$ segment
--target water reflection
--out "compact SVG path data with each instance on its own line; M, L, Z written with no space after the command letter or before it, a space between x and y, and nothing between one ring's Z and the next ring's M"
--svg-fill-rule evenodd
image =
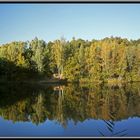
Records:
M110 85L87 85L69 84L65 86L63 85L52 86L29 84L2 84L1 82L0 89L0 116L6 120L11 120L14 122L22 121L23 122L31 122L34 124L38 125L45 122L47 120L55 121L59 124L64 128L67 128L69 121L73 121L76 126L78 122L83 122L91 119L98 120L102 120L106 128L109 132L109 136L123 136L127 135L127 129L114 130L116 121L124 120L130 117L140 117L140 83L127 84L114 86L114 85L108 86ZM106 135L99 126L97 129L101 137Z

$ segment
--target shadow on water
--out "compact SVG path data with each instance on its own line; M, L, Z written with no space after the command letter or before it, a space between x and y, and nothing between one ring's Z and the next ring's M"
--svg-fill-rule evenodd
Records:
M22 121L23 122L31 122L37 125L44 122L48 119L57 121L60 124L65 128L66 128L69 120L72 120L75 124L75 125L79 122L83 122L88 119L93 119L97 120L99 119L103 121L107 129L110 133L110 136L127 136L127 129L119 130L115 130L115 122L121 120L127 119L130 117L140 117L140 83L135 83L124 85L115 86L103 85L87 85L69 84L66 86L62 85L52 86L29 84L24 84L12 83L8 84L0 83L0 116L7 120L11 120L14 122ZM98 128L97 128L100 135L103 136L107 136Z

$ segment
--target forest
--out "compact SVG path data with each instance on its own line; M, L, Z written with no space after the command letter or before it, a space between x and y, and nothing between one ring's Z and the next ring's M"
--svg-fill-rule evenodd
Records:
M52 78L65 79L70 82L127 82L140 81L140 39L136 40L129 40L125 38L110 36L112 37L107 37L103 39L98 40L94 39L90 41L81 39L75 39L73 36L72 40L68 41L63 37L57 40L46 42L35 37L33 40L24 42L25 41L15 41L10 43L4 44L0 46L0 80L18 80L23 81L21 80L38 79L43 79L47 80Z

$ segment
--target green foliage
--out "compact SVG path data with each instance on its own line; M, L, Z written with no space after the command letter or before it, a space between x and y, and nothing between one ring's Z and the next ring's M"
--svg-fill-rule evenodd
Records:
M29 42L14 42L7 44L2 45L0 48L0 67L1 71L5 71L5 76L8 77L7 74L11 73L13 76L16 72L18 76L22 75L22 69L26 69L24 75L28 75L27 73L33 74L49 78L53 78L54 74L58 74L58 78L67 79L68 81L91 82L95 81L97 82L124 81L122 82L140 81L140 40L130 40L124 39L117 37L111 37L109 38L105 38L101 40L93 40L91 41L73 38L71 41L66 41L63 37L59 40L54 40L56 41L46 43L45 41L36 38ZM3 62L3 60L9 62L7 63ZM11 63L16 66L11 66L10 62Z

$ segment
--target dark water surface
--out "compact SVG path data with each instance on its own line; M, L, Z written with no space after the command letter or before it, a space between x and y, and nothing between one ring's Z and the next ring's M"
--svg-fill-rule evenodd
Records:
M140 136L140 83L136 83L124 85L83 85L74 84L51 86L35 84L23 84L13 83L7 84L1 83L0 86L0 137L20 137L24 136L29 137L37 137L35 136L44 137L53 137L57 136L74 137L84 137L82 136L91 137L110 137L112 136L119 137L123 136L128 137L136 137Z

